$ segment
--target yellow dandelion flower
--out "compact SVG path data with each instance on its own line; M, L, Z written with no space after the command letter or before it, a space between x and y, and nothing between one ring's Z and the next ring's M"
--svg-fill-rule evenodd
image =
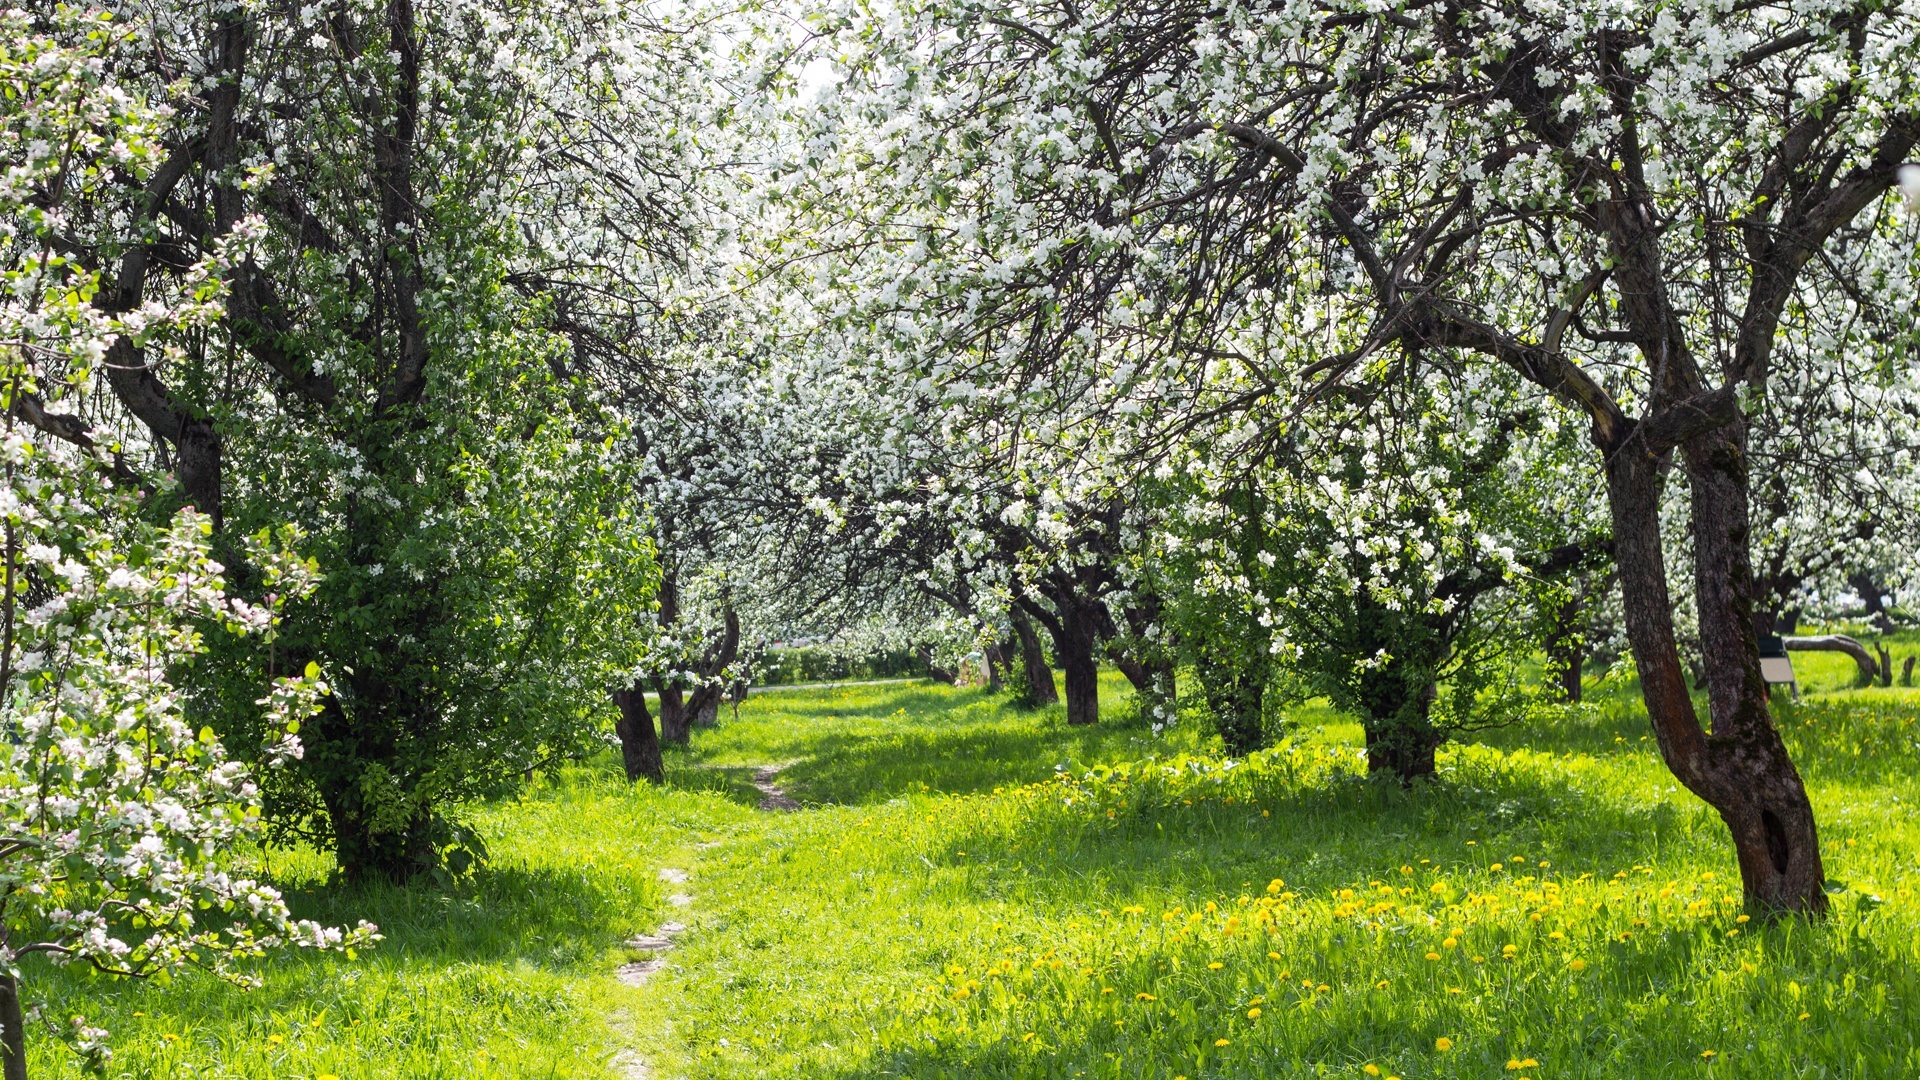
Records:
M283 1037L277 1034L273 1034L268 1036L266 1040L270 1045L278 1046L284 1042Z
M1381 980L1376 985L1376 989L1384 989L1388 988L1390 984L1389 980Z
M1270 952L1267 955L1269 959L1278 961L1283 958L1276 952Z
M1369 1063L1363 1066L1362 1071L1369 1076L1380 1076L1380 1069L1374 1064Z
M1258 1019L1262 1014L1262 1009L1258 1007L1253 1007L1248 1010L1246 1015L1250 1019Z
M1797 1017L1797 1019L1802 1020L1808 1019L1810 1017L1810 1013L1804 1012Z
M1225 1047L1230 1045L1230 1040L1225 1038L1220 1038L1215 1040L1214 1046L1218 1047Z
M1717 1056L1717 1051L1712 1049L1701 1051L1700 1058L1709 1060ZM1708 875L1709 879L1712 875Z
M1452 949L1458 947L1458 942L1456 938L1449 936L1443 940L1442 944L1443 948Z
M1522 1063L1518 1058L1513 1058L1508 1061L1504 1067L1508 1070L1518 1070L1524 1067Z
M1155 996L1149 993L1143 992L1136 993L1136 999L1140 1001L1149 1002L1157 1000Z
M1496 873L1500 872L1504 869L1503 864L1499 862L1491 863L1490 871Z
M1221 970L1224 966L1222 962L1214 961L1216 962L1211 962L1207 965L1208 969L1214 971Z
M1425 954L1425 959L1429 961L1438 961L1442 958L1439 953L1431 951Z
M1741 914L1735 921L1738 923L1745 923L1749 922L1751 917L1746 914Z
M1581 959L1575 959L1570 962L1569 967L1572 971L1577 972L1584 971L1587 965L1585 961Z
M1535 1068L1539 1066L1539 1063L1536 1059L1528 1058L1521 1061L1521 1068Z
M1436 1039L1435 1044L1435 1049L1442 1052L1451 1050L1454 1045L1453 1041L1447 1037L1443 1036Z

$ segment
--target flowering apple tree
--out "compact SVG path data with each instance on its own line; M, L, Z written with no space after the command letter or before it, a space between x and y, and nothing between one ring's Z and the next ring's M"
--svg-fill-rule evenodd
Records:
M211 556L212 521L189 507L154 525L142 509L161 484L139 478L82 423L103 357L121 340L163 352L219 315L230 248L210 254L182 274L180 291L131 311L107 314L92 304L98 274L58 253L66 202L153 171L159 112L107 78L104 57L128 32L104 18L63 11L48 32L18 12L0 13L0 157L10 164L0 191L5 292L0 302L0 464L8 480L0 495L0 937L0 1051L8 1080L26 1076L26 961L33 956L131 978L195 967L244 985L255 979L236 963L285 947L347 949L378 937L369 924L347 931L292 919L280 893L248 872L237 851L260 833L261 798L251 770L230 758L219 734L190 720L174 679L206 649L206 635L273 637L282 604L314 590L317 568L295 552L298 530L262 531L241 546L267 597L253 604L229 595L224 567ZM269 770L302 754L297 732L327 688L316 667L289 677L258 681L256 710L268 735L259 755ZM77 1017L56 1029L95 1068L107 1061L106 1032Z

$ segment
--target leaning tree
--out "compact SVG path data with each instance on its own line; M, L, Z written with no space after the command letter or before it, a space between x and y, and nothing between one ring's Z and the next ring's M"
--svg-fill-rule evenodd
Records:
M946 4L825 25L846 62L845 112L863 118L820 141L819 157L872 177L874 208L843 227L900 255L846 271L893 325L910 327L928 378L989 388L1031 378L1173 379L1231 356L1247 361L1294 404L1249 416L1277 428L1296 422L1331 392L1384 377L1390 355L1503 365L1585 421L1603 471L1626 627L1657 741L1671 771L1729 825L1749 900L1765 908L1816 911L1827 904L1816 826L1807 794L1773 724L1754 635L1749 414L1766 395L1777 342L1815 329L1783 317L1824 275L1847 272L1824 256L1849 237L1897 260L1913 243L1885 195L1920 135L1920 99L1909 60L1920 47L1920 15L1896 5L1685 2L1655 6L1502 2L1119 3ZM1704 725L1690 695L1675 635L1659 509L1670 476L1686 483L1693 595L1711 707ZM1343 317L1324 326L1330 296L1343 297ZM1296 345L1255 352L1277 332Z

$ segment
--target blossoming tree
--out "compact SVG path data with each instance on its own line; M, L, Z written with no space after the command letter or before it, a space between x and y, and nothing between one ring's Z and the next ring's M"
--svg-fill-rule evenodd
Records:
M1920 17L1902 7L1849 4L1369 4L952 4L823 10L818 22L845 70L849 123L816 141L818 158L870 177L863 212L849 215L829 246L900 254L849 265L845 278L917 352L927 378L990 392L1042 382L1162 388L1226 358L1247 362L1287 404L1247 418L1282 432L1330 395L1386 376L1388 355L1504 366L1585 422L1604 476L1626 628L1657 742L1672 772L1728 823L1749 900L1764 908L1815 911L1826 905L1817 831L1805 790L1772 722L1753 629L1749 412L1767 393L1777 343L1804 330L1789 313L1823 277L1848 278L1828 257L1850 234L1910 245L1885 196L1920 138L1920 96L1908 58L1920 47ZM1685 480L1691 585L1710 706L1705 725L1693 705L1676 638L1660 509L1669 475ZM1342 297L1345 316L1324 326L1328 295Z
M129 31L104 17L62 11L51 26L37 26L19 12L0 13L0 156L10 164L0 196L5 293L0 302L0 464L8 480L0 495L0 731L0 1055L7 1080L24 1080L30 1009L22 979L30 956L134 978L194 966L243 985L255 980L237 963L282 947L352 948L378 936L369 924L348 932L292 919L278 891L249 874L236 848L260 834L261 795L251 770L230 758L218 734L189 720L173 678L206 649L206 634L272 637L282 604L313 592L315 565L295 552L298 530L259 533L240 545L268 593L265 602L249 603L228 594L224 567L211 557L212 521L190 508L152 525L141 510L156 489L139 485L113 446L93 440L82 422L103 360L122 341L163 352L219 315L229 248L184 267L178 289L133 311L108 313L89 303L99 286L97 271L60 253L60 233L72 204L154 174L164 115L108 78L107 54L124 44ZM266 769L301 756L297 733L327 687L312 669L256 685ZM105 1065L108 1033L77 1018L57 1029L92 1066Z

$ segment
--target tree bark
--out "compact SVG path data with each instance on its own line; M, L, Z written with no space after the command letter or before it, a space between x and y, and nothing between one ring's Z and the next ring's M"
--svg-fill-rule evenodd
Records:
M1095 622L1076 603L1062 604L1058 617L1058 627L1054 634L1056 656L1063 666L1067 720L1070 725L1091 725L1098 720L1098 669L1094 654Z
M1143 662L1126 650L1117 650L1110 653L1110 657L1132 686L1143 713L1157 715L1173 703L1174 695L1175 668L1171 661Z
M621 742L623 763L627 779L631 784L643 777L656 786L664 782L664 766L661 749L652 718L646 706L644 688L637 682L630 688L617 691L613 695L619 714L616 720L616 732Z
M654 683L659 696L660 728L660 737L663 742L684 746L689 744L691 726L684 700L682 686L668 678L655 678Z
M724 628L722 638L715 649L704 656L700 671L702 681L692 694L686 709L691 725L698 727L713 727L717 722L717 712L726 687L714 679L732 664L737 656L740 633L740 625L736 610L729 606L724 610Z
M988 645L983 649L983 663L986 669L989 691L997 693L1005 688L1005 679L1003 673L1007 661L1002 645L996 643Z
M1369 774L1392 773L1407 787L1419 778L1435 776L1437 772L1437 750L1445 738L1428 726L1397 724L1393 725L1367 725L1364 730ZM1430 711L1430 694L1421 712Z
M1016 612L1011 618L1012 626L1019 641L1024 678L1027 684L1026 697L1033 706L1043 706L1059 701L1051 670L1046 661L1043 648L1037 632L1028 618Z
M27 1080L25 1040L25 1025L17 978L10 974L0 974L0 1077L4 1080Z
M1626 622L1646 703L1662 757L1677 779L1719 812L1731 832L1748 900L1765 909L1816 912L1825 910L1824 875L1810 801L1773 725L1759 666L1752 608L1743 420L1693 439L1684 448L1692 499L1699 623L1711 708L1711 734L1703 731L1691 700L1674 633L1658 522L1662 461L1647 451L1631 428L1614 446L1598 439L1606 461L1609 505Z
M1578 623L1582 606L1578 598L1570 599L1561 605L1554 618L1554 629L1545 646L1550 668L1560 684L1565 700L1572 703L1580 702L1582 695L1582 673L1585 657L1584 643L1580 635Z
M1787 651L1828 651L1845 653L1854 659L1858 668L1860 685L1870 685L1881 676L1880 666L1862 643L1850 636L1835 634L1781 638Z

